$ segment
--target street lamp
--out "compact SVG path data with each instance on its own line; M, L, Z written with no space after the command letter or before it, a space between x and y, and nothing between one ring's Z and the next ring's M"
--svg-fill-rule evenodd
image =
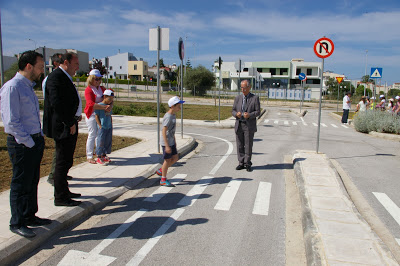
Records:
M368 50L366 50L366 54L365 67L365 77L367 74L367 56ZM364 86L364 97L366 94L366 86Z
M36 44L38 43L36 41L30 38L27 40L34 42L35 46L35 51L37 46Z

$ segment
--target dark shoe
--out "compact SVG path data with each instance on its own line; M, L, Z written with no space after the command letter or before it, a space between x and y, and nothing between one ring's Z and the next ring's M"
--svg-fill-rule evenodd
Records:
M14 233L27 238L32 238L36 236L35 232L31 229L25 226L22 226L18 228L16 227L10 226L10 230Z
M239 164L236 168L236 170L241 170L245 168L245 166L241 164Z
M78 201L70 199L69 200L65 200L61 201L55 200L54 202L55 206L65 206L70 207L77 206L81 204L81 201Z
M72 180L74 178L71 176L67 175L67 180Z
M26 220L25 223L26 226L31 226L33 227L47 225L52 223L52 220L48 219L40 218L36 216L33 216L35 217Z
M70 198L77 198L81 197L81 194L79 193L74 193L70 192L69 196L70 194Z
M246 171L248 172L252 172L252 169L251 165L246 165Z

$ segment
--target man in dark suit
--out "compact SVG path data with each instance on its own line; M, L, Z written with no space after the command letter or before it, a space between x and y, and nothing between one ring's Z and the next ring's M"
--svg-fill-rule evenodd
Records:
M47 137L54 138L56 145L56 163L54 175L54 186L55 190L54 194L55 198L54 202L56 206L77 206L82 202L71 199L82 196L80 194L70 192L68 187L67 176L69 170L73 164L73 156L76 144L78 133L78 123L81 119L82 107L81 101L77 90L72 81L72 77L79 68L79 60L77 54L68 52L62 56L62 62L58 68L49 74L46 84L43 121L43 131Z
M236 168L236 170L240 170L245 168L248 172L252 171L251 164L252 150L254 134L257 130L256 118L260 115L260 104L259 97L251 93L250 92L251 87L248 80L243 80L241 83L241 89L243 94L236 96L233 106L232 110L232 114L236 119L235 128L237 148L237 152L239 164Z

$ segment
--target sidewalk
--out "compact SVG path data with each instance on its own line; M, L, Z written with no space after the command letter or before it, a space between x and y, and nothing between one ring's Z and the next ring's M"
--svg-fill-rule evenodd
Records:
M304 241L307 261L308 265L395 265L399 265L387 247L378 236L374 233L369 225L362 217L353 203L349 198L333 166L325 155L309 151L297 151L293 158L296 180L301 200Z

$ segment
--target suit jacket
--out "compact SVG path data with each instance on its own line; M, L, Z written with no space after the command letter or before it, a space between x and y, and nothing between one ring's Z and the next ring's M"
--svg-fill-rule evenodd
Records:
M50 73L47 79L45 92L43 122L43 131L46 136L57 140L69 137L70 135L70 129L77 121L75 117L79 104L79 100L76 89L74 85L66 74L59 68L58 68L51 73Z
M246 121L249 131L253 132L257 132L257 128L256 119L260 114L260 104L259 97L251 93L249 93L247 97L247 103L245 112L248 112L250 116ZM232 110L232 114L236 119L235 128L235 132L237 132L239 125L239 118L236 116L237 112L242 112L242 106L244 94L239 94L241 95L236 96L233 106Z

